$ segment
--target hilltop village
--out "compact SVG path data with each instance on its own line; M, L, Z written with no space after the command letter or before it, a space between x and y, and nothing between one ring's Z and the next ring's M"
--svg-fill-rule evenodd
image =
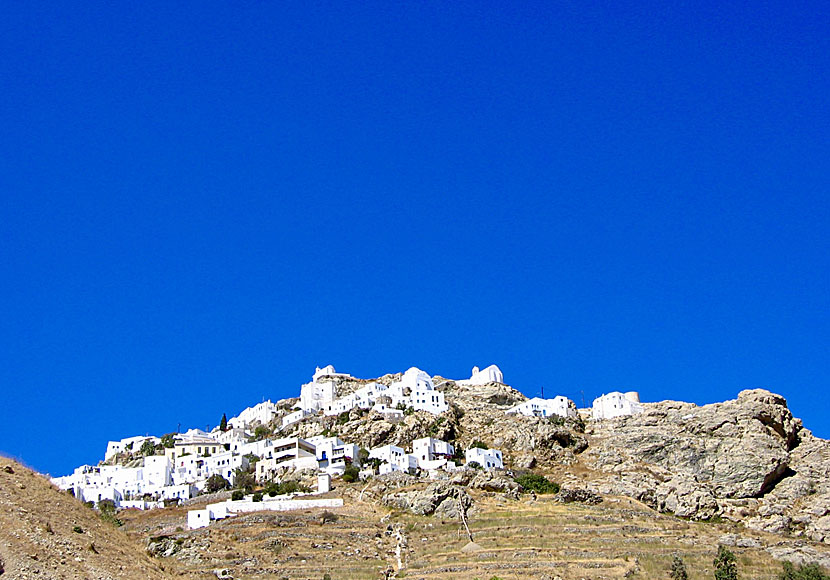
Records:
M225 487L235 487L243 477L264 486L280 482L284 474L301 470L318 474L316 494L324 494L330 490L331 478L363 479L395 472L420 473L432 479L446 478L453 471L469 468L491 471L504 469L503 452L475 441L466 450L456 449L452 442L428 436L411 440L408 448L390 444L366 449L323 430L311 436L288 435L292 430L314 418L331 417L344 423L355 410L394 424L404 420L405 416L418 411L440 416L451 408L429 374L415 367L386 381L356 379L329 366L316 369L311 381L301 386L298 398L276 403L266 401L245 410L208 432L198 429L158 436L136 436L109 442L101 464L80 466L70 475L53 478L53 483L85 502L109 502L116 508L150 509L178 503ZM595 399L590 409L578 409L572 400L560 395L550 399L532 398L506 409L505 414L529 417L600 420L641 413L643 409L636 392L612 392ZM217 503L190 513L188 521L191 528L206 526L212 520L227 517L230 513L265 509L284 510L305 507L339 507L343 499L315 499L312 492L295 492L276 500L261 502L262 497ZM474 366L470 378L454 382L469 387L504 384L503 374L495 364L483 369ZM361 385L350 393L341 394L339 387L345 383Z

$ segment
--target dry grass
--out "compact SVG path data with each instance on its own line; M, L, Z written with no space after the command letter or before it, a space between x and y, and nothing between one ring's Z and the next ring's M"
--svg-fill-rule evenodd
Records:
M94 578L118 578L139 580L169 578L169 573L163 570L164 562L154 561L112 524L103 521L95 512L66 493L57 489L44 477L14 461L0 457L0 558L4 569L3 578L62 578L68 580Z
M455 522L440 522L430 518L404 517L410 531L410 557L405 577L416 579L496 577L504 579L559 577L563 579L667 578L673 555L679 554L686 563L692 580L712 578L712 563L720 535L735 531L733 524L693 523L658 514L628 499L616 498L598 506L564 505L545 497L536 501L509 502L483 497L476 502L481 511L470 522L475 541L481 548L479 552L465 553L461 551L468 541ZM761 549L734 549L739 556L743 577L764 580L776 578L782 567Z
M729 533L757 539L764 545L774 544L783 538L749 531L733 523L696 523L657 513L628 498L610 498L596 506L558 503L548 496L518 501L506 500L499 494L474 492L476 509L469 522L479 551L463 551L469 540L460 522L436 517L421 517L347 499L345 508L334 510L338 521L322 524L322 510L285 513L256 513L215 523L208 529L185 531L186 510L182 508L124 515L130 535L144 541L151 535L167 534L182 541L182 551L162 561L177 568L184 578L215 578L213 570L227 568L235 578L257 579L262 578L321 579L328 573L332 579L380 579L396 567L396 540L387 525L400 525L406 534L405 567L396 577L412 579L492 579L559 578L563 580L641 578L667 578L674 554L683 557L692 580L712 579L712 564L720 536ZM775 580L782 567L762 548L735 548L742 579Z

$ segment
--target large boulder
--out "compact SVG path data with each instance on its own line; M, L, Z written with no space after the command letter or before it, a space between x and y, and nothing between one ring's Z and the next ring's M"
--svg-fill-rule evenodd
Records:
M697 519L707 519L722 512L730 501L765 497L792 473L793 452L802 440L802 425L787 408L784 398L764 390L741 391L736 400L699 407L693 404L670 401L645 405L645 413L594 423L590 449L584 454L585 460L594 468L606 474L596 485L605 493L617 493L636 497L662 510Z
M422 490L391 493L383 496L382 503L388 507L409 511L417 515L436 515L449 518L459 518L462 510L466 512L472 505L472 500L467 492L463 487L446 482L434 482Z

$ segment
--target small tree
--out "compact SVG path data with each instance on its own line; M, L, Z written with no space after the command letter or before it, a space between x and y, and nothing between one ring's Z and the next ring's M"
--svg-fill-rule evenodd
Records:
M559 492L560 488L559 484L551 481L539 474L529 473L515 477L515 481L522 486L525 491L534 491L543 494L553 493L554 494Z
M355 465L350 465L345 468L341 478L344 482L350 483L356 481L359 477L359 470Z
M161 445L165 448L173 448L175 443L174 438L174 433L169 433L161 436Z
M225 413L223 413L219 426L221 431L227 431L228 425L228 423L227 418Z
M230 483L224 478L218 474L214 474L209 477L206 482L206 488L205 488L208 493L214 493L226 489L230 488Z
M717 555L713 562L715 569L714 576L715 580L737 580L738 576L737 565L735 555L723 545L719 545Z
M258 425L254 431L254 440L256 441L261 440L266 438L270 435L270 431L267 426L262 425Z
M155 445L151 439L146 439L140 447L140 451L142 455L146 456L155 455Z
M812 564L800 565L797 570L791 562L783 562L783 572L778 576L779 580L829 580L830 576L824 573L821 567L816 564Z
M489 447L484 443L478 440L474 440L470 445L470 449L475 448L485 449L485 451Z
M247 471L241 469L237 469L234 471L235 481L234 488L243 490L247 493L250 493L256 485L256 481L254 475Z
M680 557L676 555L673 558L671 569L671 576L672 580L688 580L688 575L684 561Z

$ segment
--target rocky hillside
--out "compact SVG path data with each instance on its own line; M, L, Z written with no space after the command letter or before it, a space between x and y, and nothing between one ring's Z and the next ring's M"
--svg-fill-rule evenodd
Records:
M107 579L143 580L172 578L163 563L152 559L131 540L111 523L102 520L97 513L65 493L58 490L44 477L12 460L0 457L0 576L4 578L25 579L61 578L66 580Z
M451 409L437 416L424 412L408 412L401 422L390 422L381 415L356 409L340 417L313 416L281 432L278 417L270 427L282 435L336 434L365 448L392 443L408 448L413 440L427 435L453 442L461 451L477 440L503 451L508 471L495 474L466 468L437 481L398 473L349 484L336 479L331 496L344 498L344 508L281 514L252 513L214 523L208 529L186 530L186 512L211 500L201 496L180 507L142 512L130 510L117 514L127 525L118 529L32 471L7 459L0 460L0 576L16 578L310 578L493 578L601 579L666 577L674 553L683 556L693 580L712 577L711 563L718 543L734 548L746 578L777 579L782 559L830 567L830 442L814 437L790 412L783 397L763 390L742 391L735 400L703 406L673 401L645 404L644 414L604 421L508 416L504 411L526 398L507 385L466 386L435 376L436 387L444 393ZM522 488L516 476L532 473L562 484L556 495L537 495ZM367 382L343 377L338 379L341 396ZM311 486L312 472L283 473Z
M646 404L643 414L599 422L507 416L504 411L527 398L519 392L503 384L468 386L435 376L436 388L443 391L451 409L438 417L425 412L409 413L400 424L388 421L378 414L355 409L346 417L313 417L283 433L308 437L325 431L367 448L388 444L407 447L414 438L431 436L453 442L462 450L476 440L503 450L506 467L515 471L538 470L562 481L586 487L599 494L629 496L657 510L696 520L727 518L755 529L830 542L830 442L816 438L788 410L784 397L762 390L742 391L736 399L700 407L690 403L671 401ZM344 378L340 385L349 392L364 382ZM390 382L397 377L390 375L382 378Z
M589 431L589 445L581 460L594 472L592 487L598 492L626 495L640 500L656 509L695 519L708 519L719 516L740 522L749 528L806 537L817 541L830 542L830 441L815 438L790 412L783 397L764 390L748 390L740 393L737 399L699 407L692 404L672 401L648 404L643 414L593 424Z

